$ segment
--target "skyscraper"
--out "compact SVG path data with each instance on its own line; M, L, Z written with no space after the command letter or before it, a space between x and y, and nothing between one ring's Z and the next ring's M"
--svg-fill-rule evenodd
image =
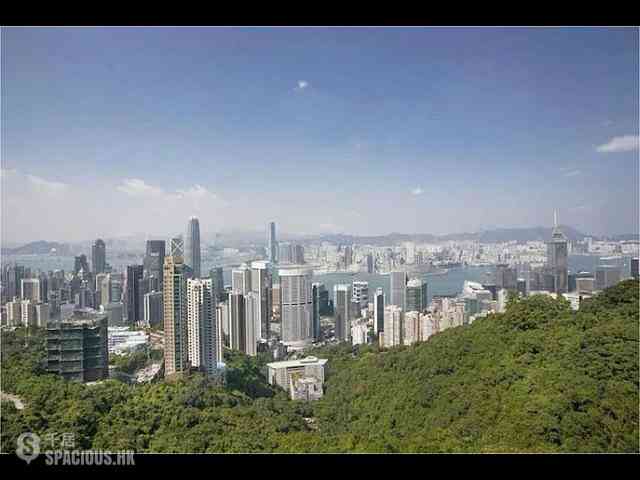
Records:
M185 242L185 264L191 268L194 278L200 278L201 268L200 232L199 221L197 217L193 216L189 220L186 233Z
M367 273L371 274L374 273L375 269L375 264L373 256L374 255L370 253L366 255L366 269Z
M427 282L417 278L413 278L407 283L406 292L406 311L408 312L413 311L422 312L428 308L427 299Z
M406 296L407 274L403 271L395 271L390 273L390 299L389 304L397 306L404 310L406 306Z
M103 305L107 305L111 301L110 296L110 274L106 273L98 273L95 277L96 306Z
M384 330L383 334L384 340L384 347L390 347L402 345L403 341L403 320L404 314L402 309L396 305L389 305L385 308L384 319Z
M276 238L276 226L275 222L271 222L268 224L267 237L267 251L269 260L273 263L275 263L278 261L277 256L278 248Z
M141 315L142 310L140 304L141 298L139 294L139 282L143 277L143 265L129 265L127 268L126 284L127 306L127 320L130 325L134 325L138 322L142 320Z
M96 274L105 272L106 266L106 249L105 242L101 239L97 239L92 246L91 254L92 268L94 273Z
M320 313L321 293L324 288L324 284L316 282L312 284L313 311L312 326L313 336L315 341L319 341L320 337Z
M554 212L554 226L551 239L547 244L547 263L554 281L553 291L559 294L568 292L568 250L567 246L568 242L566 236L559 230L557 222L557 212Z
M229 331L229 342L230 348L240 351L244 351L246 344L246 322L244 296L242 292L232 290L226 305L227 311L227 319Z
M163 324L163 295L161 291L153 291L144 295L144 323L146 326L153 327Z
M76 256L75 258L74 265L74 274L76 274L76 276L81 269L85 274L87 274L91 271L90 270L87 260L86 255L82 254L80 256Z
M293 245L288 242L284 242L279 244L278 249L278 264L291 264L295 263L294 260L294 256Z
M258 328L260 324L260 320L259 316L260 312L259 308L260 302L260 298L256 292L248 292L244 297L245 326L244 330L245 334L245 339L243 351L247 356L257 356Z
M640 278L639 271L639 263L640 259L637 257L635 257L631 259L631 277L637 280Z
M40 302L41 300L40 283L40 279L36 278L23 278L21 281L21 296L20 294L22 300L31 300L34 304Z
M353 251L352 246L348 245L344 247L344 264L347 269L352 265L353 261Z
M313 341L313 325L312 271L304 268L289 267L279 269L281 306L281 334L282 342L290 348L296 349L309 344Z
M164 240L147 240L146 245L146 251L143 263L144 267L144 273L145 277L153 276L159 279L161 286L162 282L164 261L166 244Z
M358 303L358 310L363 309L368 307L368 298L369 300L368 291L368 282L364 281L352 281L353 297L353 301Z
M351 285L343 284L334 285L334 306L335 328L335 337L339 342L346 341L350 341L351 331L352 309L352 290Z
M220 333L217 331L216 312L212 283L211 279L187 279L187 313L188 357L191 366L198 368L210 376L214 374L221 359L217 357L218 350L217 346Z
M241 292L244 295L252 290L251 279L251 270L246 264L242 264L239 268L232 270L232 290Z
M165 345L164 355L165 359L165 377L184 371L188 369L188 354L187 301L186 283L187 277L186 267L180 257L166 256L164 264L163 293Z
M384 320L385 298L384 292L382 288L378 288L374 296L374 332L377 334L384 331Z
M179 236L171 238L169 242L170 244L170 255L176 257L184 257L185 253L184 248L184 241L182 235L177 235Z
M302 245L296 244L294 245L293 246L293 263L300 265L304 264L305 263L304 256L304 248Z
M266 341L269 337L269 328L271 320L272 305L271 298L272 278L270 270L270 263L266 261L254 261L251 265L251 291L255 293L257 297L257 314L256 336L258 340Z
M210 270L210 277L213 282L213 288L216 298L216 303L223 301L224 284L223 275L223 271L222 267L216 267Z

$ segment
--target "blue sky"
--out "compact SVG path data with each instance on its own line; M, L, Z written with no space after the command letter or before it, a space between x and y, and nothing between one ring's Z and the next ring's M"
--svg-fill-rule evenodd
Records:
M2 241L41 239L74 240L131 233L169 234L182 229L191 213L200 216L203 233L261 228L272 219L290 233L334 232L376 234L392 232L454 233L493 226L530 226L551 223L553 207L559 209L561 222L595 234L638 231L638 29L583 29L395 28L363 29L293 28L270 29L114 28L2 29Z

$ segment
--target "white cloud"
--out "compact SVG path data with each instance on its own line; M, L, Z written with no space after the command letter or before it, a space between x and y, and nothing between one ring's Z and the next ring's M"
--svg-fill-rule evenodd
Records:
M302 90L308 87L309 85L310 84L306 81L304 80L300 80L297 82L298 88L298 90Z
M162 195L165 193L161 188L152 186L147 184L141 179L124 179L121 185L117 186L117 190L126 194L133 196L157 196Z
M572 177L577 176L581 174L581 171L577 169L573 169L575 170L570 170L564 173L564 176L567 177Z
M31 185L42 191L52 193L58 193L66 190L67 186L65 183L47 180L37 176L28 174L25 176Z
M638 149L640 145L640 137L636 135L625 135L621 136L613 137L608 143L601 145L597 147L597 151L606 153L623 152L633 151Z
M413 195L420 195L424 192L422 188L421 187L417 187L413 189L412 188L411 193Z

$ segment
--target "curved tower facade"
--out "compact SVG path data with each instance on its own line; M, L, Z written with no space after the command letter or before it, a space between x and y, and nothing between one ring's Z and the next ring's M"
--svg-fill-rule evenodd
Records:
M197 217L191 216L187 228L184 249L185 247L185 252L184 263L189 266L193 273L193 278L200 278L201 274L201 261L200 238L200 234L199 221Z
M301 348L313 342L313 307L312 284L312 272L309 268L279 268L281 308L281 334L283 343L293 349Z

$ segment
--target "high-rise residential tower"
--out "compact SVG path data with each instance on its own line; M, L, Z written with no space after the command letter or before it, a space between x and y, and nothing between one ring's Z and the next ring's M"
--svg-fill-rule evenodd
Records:
M249 356L257 356L258 331L258 327L260 323L259 310L260 298L256 292L248 292L244 297L245 326L244 330L245 334L245 339L243 352Z
M389 304L397 306L404 310L406 306L406 296L407 274L403 271L395 271L390 273L390 295Z
M165 346L164 354L165 360L165 377L188 369L187 290L186 292L187 268L181 257L166 256L164 264L163 290Z
M218 348L218 337L221 333L217 331L216 312L216 307L211 279L187 279L187 316L188 356L190 365L201 370L210 376L214 375L217 369L217 365L222 359L217 358Z
M404 314L402 309L395 305L389 305L385 308L384 319L384 330L383 334L384 340L384 347L390 347L402 345L403 341Z
M554 226L551 239L547 244L547 264L554 280L553 291L559 294L568 292L568 241L565 235L559 229L557 222L557 212L554 212Z
M339 342L346 341L350 341L351 334L352 306L352 290L351 285L345 284L334 285L334 306L335 328L335 337Z
M189 220L186 233L185 242L185 264L191 268L194 278L200 278L201 270L201 260L200 237L200 229L198 217L192 216Z
M368 282L364 281L352 281L353 295L353 301L359 303L359 309L367 308L369 299L368 292Z
M293 349L304 347L313 342L313 324L312 272L310 269L295 267L279 268L280 285L281 313L281 337L284 344Z
M251 279L251 270L246 264L242 264L239 268L232 270L232 290L241 292L243 295L246 294L252 290Z
M320 314L321 294L324 290L324 284L316 282L312 284L313 311L312 326L313 336L315 341L320 341Z
M268 224L267 237L267 248L268 258L272 263L276 263L278 259L277 260L277 255L278 249L276 237L276 226L275 222L271 222Z
M91 255L92 266L94 274L104 273L106 269L106 249L105 242L101 239L97 239L92 246Z

